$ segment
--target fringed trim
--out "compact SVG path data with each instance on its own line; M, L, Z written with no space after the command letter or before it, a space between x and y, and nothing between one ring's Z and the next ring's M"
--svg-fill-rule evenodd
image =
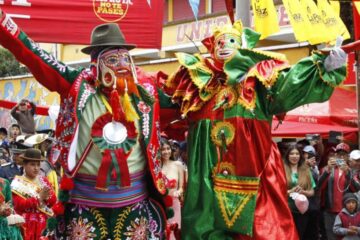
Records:
M219 207L220 207L223 218L228 228L231 228L234 224L246 205L249 201L252 196L251 195L247 196L243 200L240 205L238 205L236 209L234 214L231 216L230 217L227 213L226 206L228 206L226 196L222 196L225 194L221 192L215 191L218 201Z
M177 75L181 73L186 70L183 66L179 66L178 70L172 73L169 77L165 82L165 86L171 89L177 88L178 84L175 80L177 79Z
M200 89L202 89L208 82L213 76L213 73L211 69L207 67L205 61L202 57L201 55L197 54L192 55L181 53L177 53L176 55L180 64L187 69L193 83ZM186 56L194 58L199 61L197 61L191 65L187 64L184 60ZM199 71L209 75L207 81L202 81L199 75Z
M236 102L238 98L238 95L235 89L234 89L230 86L221 90L218 94L216 98L216 103L215 105L216 109L220 107L221 107L224 109L228 109L232 107Z
M238 87L238 95L239 95L238 99L238 103L246 109L252 111L254 110L256 105L256 101L257 95L255 90L254 87L248 86L244 86L244 84L239 84ZM243 94L244 91L252 91L252 97L250 101L245 98ZM243 81L242 83L244 83Z
M203 88L201 91L200 89L199 95L200 99L204 101L204 102L208 101L218 92L219 86L215 87L213 87Z
M290 66L288 63L284 62L284 63L280 65L276 65L271 68L271 73L266 76L259 72L258 67L260 65L270 60L266 60L257 64L252 68L250 70L247 75L247 79L249 77L256 77L265 87L269 89L270 88L275 84L278 78L279 74L279 72L290 67Z
M314 65L316 65L317 68L320 76L320 79L325 83L330 86L334 88L338 86L339 85L331 84L330 82L326 81L323 75L323 73L322 69L320 65L320 61L318 61L314 59L313 61ZM343 80L342 81L342 82L347 78L349 73L347 63L346 64L346 74ZM321 52L319 51L314 51L311 53L317 53L321 54Z
M286 56L283 54L274 52L258 50L254 49L245 49L245 50L254 52L261 55L274 59L281 61L282 61L286 62L287 60Z
M224 134L225 138L225 143L227 146L231 144L233 142L235 135L235 127L229 122L218 122L212 127L211 132L211 138L214 144L220 147L222 147L223 144L222 139L222 133Z

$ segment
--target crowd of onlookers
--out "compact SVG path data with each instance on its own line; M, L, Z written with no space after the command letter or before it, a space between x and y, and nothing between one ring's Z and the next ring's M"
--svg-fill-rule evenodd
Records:
M56 201L56 196L58 192L58 182L60 175L59 168L51 163L50 159L51 147L55 142L53 130L35 131L35 123L34 119L35 109L35 105L27 100L21 100L11 111L11 115L16 122L8 127L0 127L0 239L12 239L16 240L27 239L39 239L46 227L47 219L53 215L51 207Z
M341 139L336 143L326 143L318 136L313 139L303 139L297 142L281 142L278 144L282 154L287 182L288 190L288 202L300 239L312 240L325 239L333 240L338 239L360 239L360 214L358 211L360 192L360 151L356 149L351 150L350 146Z

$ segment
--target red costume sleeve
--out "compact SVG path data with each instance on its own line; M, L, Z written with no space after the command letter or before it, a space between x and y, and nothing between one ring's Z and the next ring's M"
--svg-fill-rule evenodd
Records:
M81 71L83 69L77 70L70 68L42 49L22 31L19 28L10 17L3 13L3 17L0 20L0 44L9 50L16 58L19 61L26 65L37 80L44 86L51 91L55 91L64 96L70 90L71 84Z
M38 199L34 197L26 199L23 198L13 193L12 195L13 197L14 208L17 213L20 214L26 210L27 209L37 209L38 205L39 205L39 201Z

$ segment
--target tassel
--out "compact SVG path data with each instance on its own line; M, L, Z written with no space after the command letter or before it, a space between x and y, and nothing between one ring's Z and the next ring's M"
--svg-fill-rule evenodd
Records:
M123 114L122 109L120 103L120 98L118 93L116 89L113 89L111 93L110 100L110 104L112 109L112 113L113 115L114 121L120 122L123 118Z
M68 191L73 189L74 187L74 183L72 179L67 177L68 176L64 175L61 180L60 185L60 189L63 190Z
M126 120L129 122L134 122L134 121L139 119L139 117L133 106L131 102L131 100L127 92L127 90L124 94L122 105L124 110Z
M64 204L63 206L62 202L58 202L52 207L53 213L54 211L55 216L64 215L65 209Z

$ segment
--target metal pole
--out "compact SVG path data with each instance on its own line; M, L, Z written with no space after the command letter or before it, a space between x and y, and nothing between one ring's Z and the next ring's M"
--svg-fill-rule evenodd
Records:
M251 27L250 24L250 0L236 0L236 7L235 18L236 20L241 19L242 23L244 27Z

